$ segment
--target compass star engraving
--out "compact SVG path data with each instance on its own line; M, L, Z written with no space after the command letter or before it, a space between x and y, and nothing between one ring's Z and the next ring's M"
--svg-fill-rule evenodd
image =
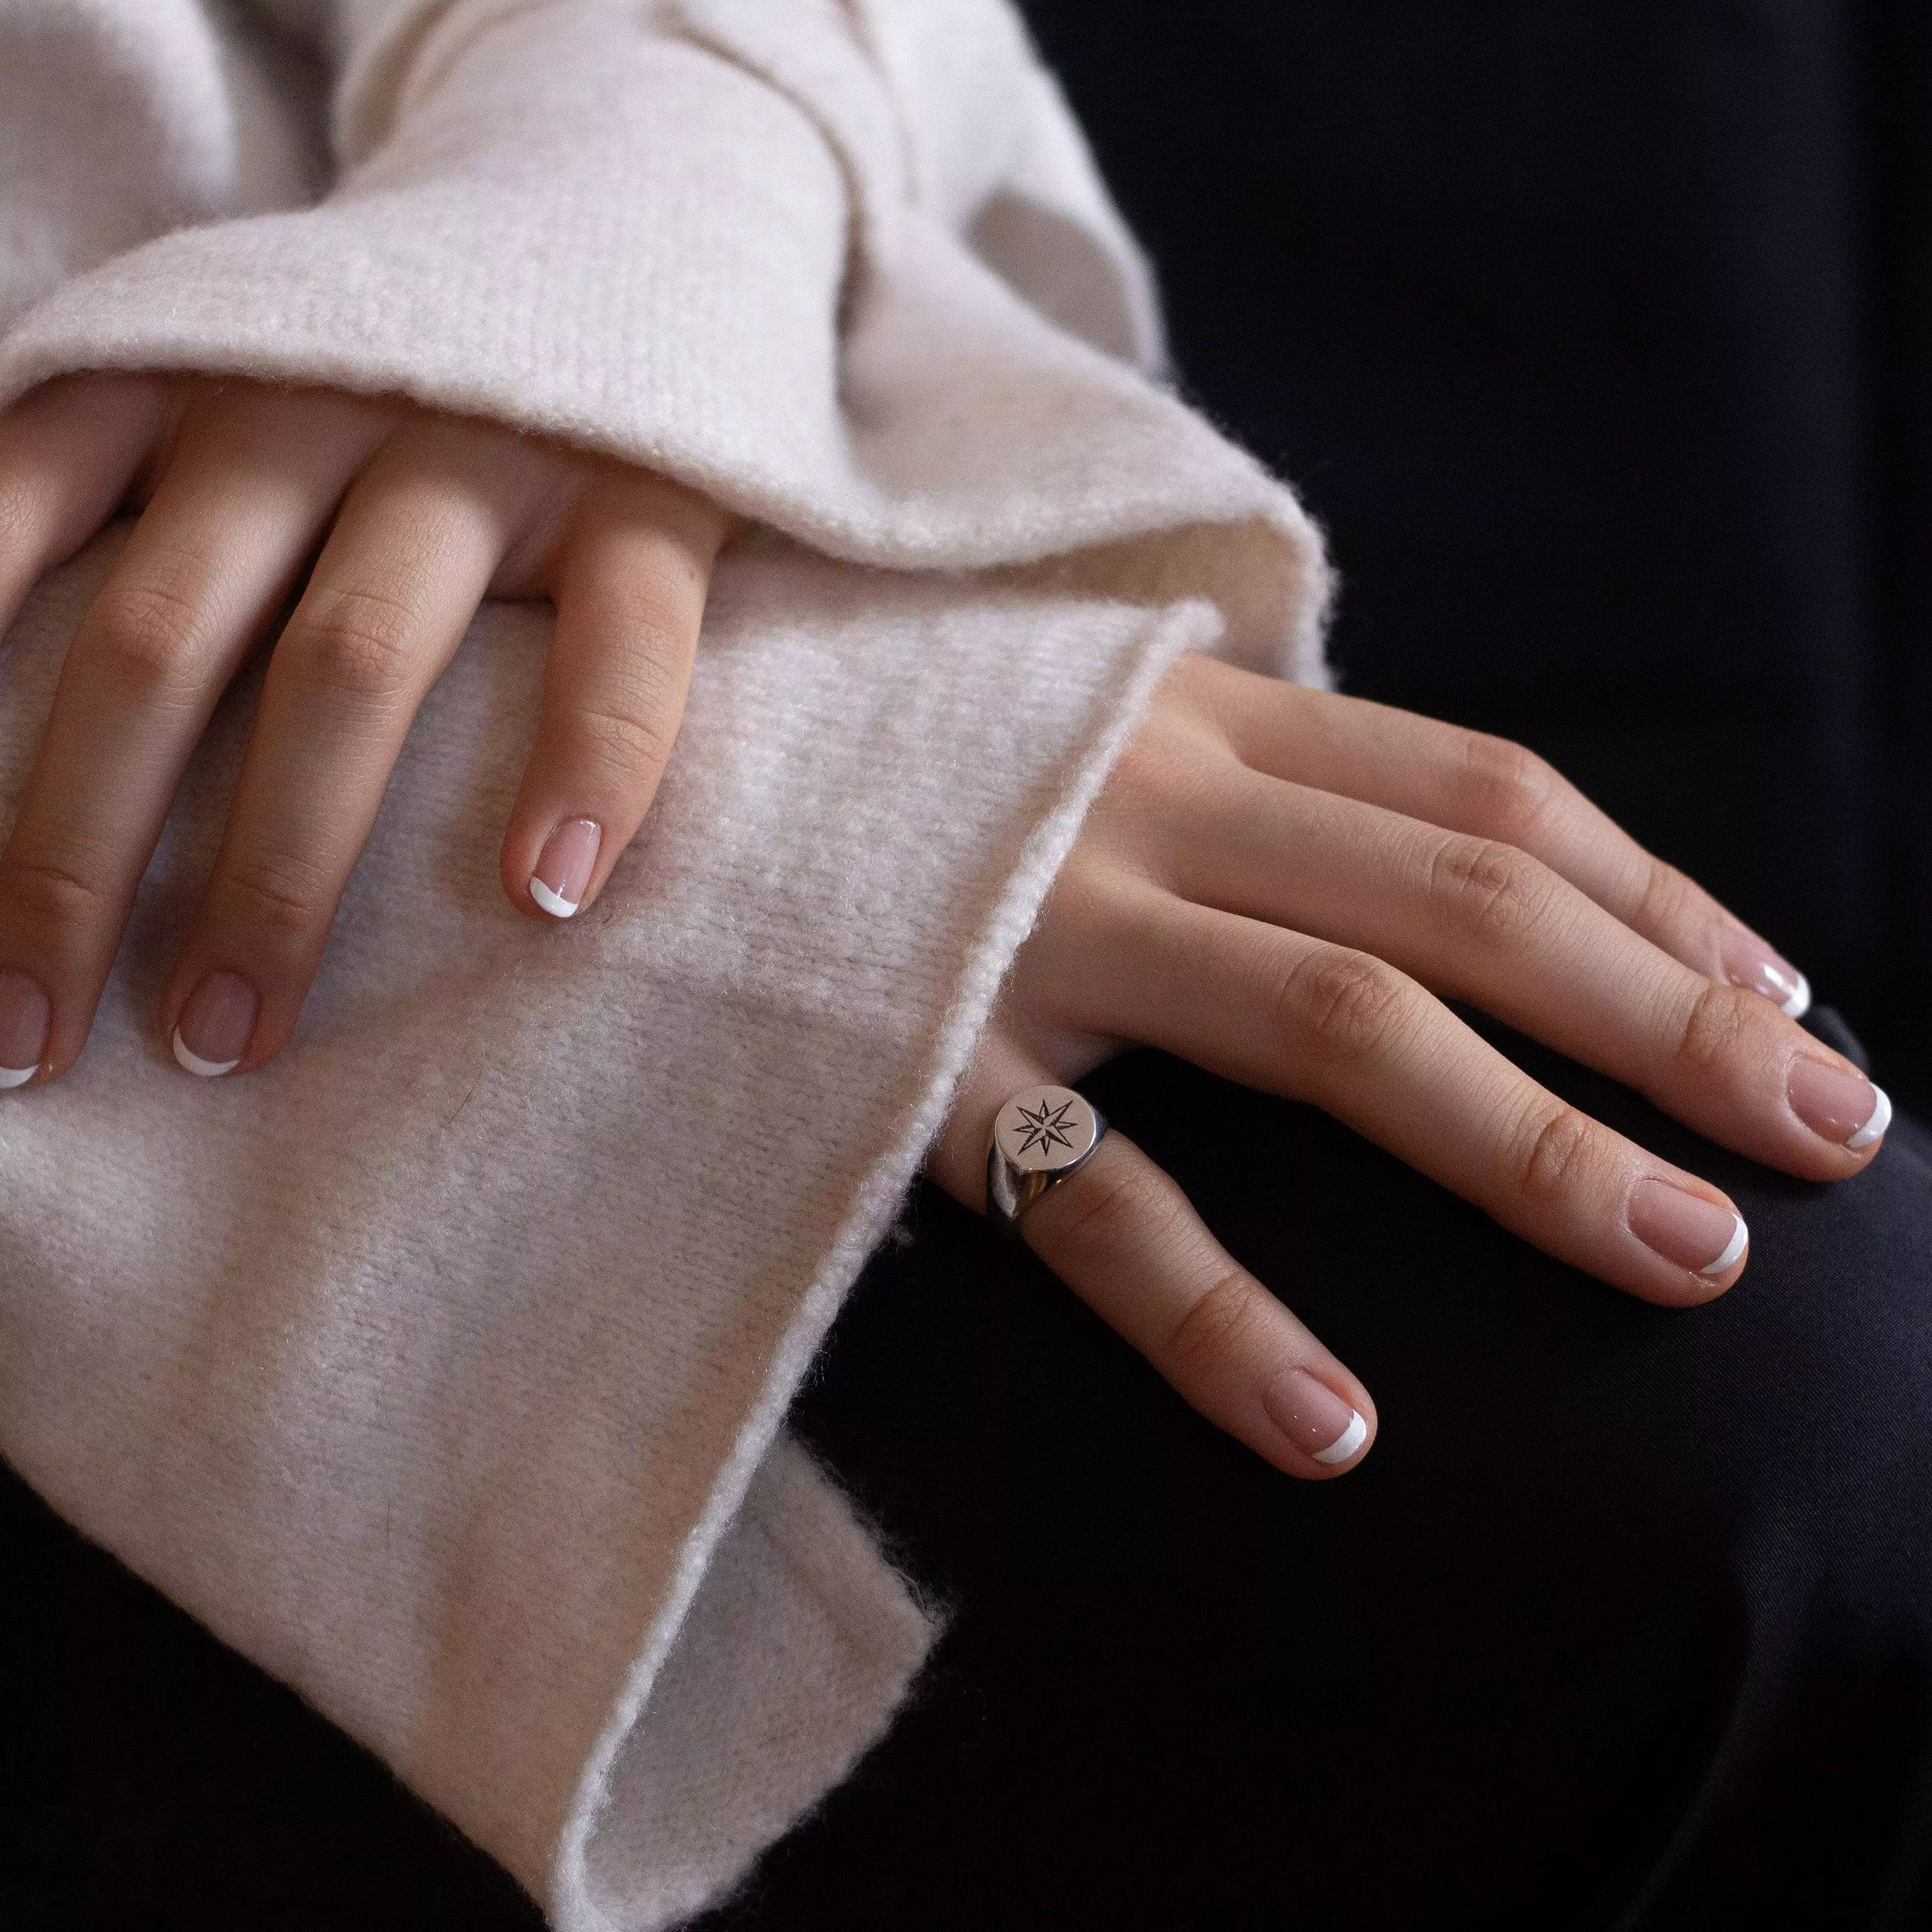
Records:
M1025 1125L1015 1157L1022 1156L1036 1148L1046 1153L1060 1147L1072 1153L1076 1144L1069 1130L1073 1102L1065 1100L1055 1106L1043 1097L1035 1110L1022 1106L1016 1110Z

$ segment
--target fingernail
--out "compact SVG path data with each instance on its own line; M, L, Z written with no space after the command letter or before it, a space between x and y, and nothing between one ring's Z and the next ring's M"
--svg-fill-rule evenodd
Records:
M1347 1462L1360 1447L1367 1434L1366 1422L1358 1412L1322 1382L1304 1370L1294 1368L1264 1390L1263 1403L1274 1424L1300 1448L1320 1462L1333 1465Z
M1735 1211L1653 1178L1640 1182L1630 1196L1627 1216L1630 1228L1645 1244L1666 1260L1708 1278L1726 1274L1744 1255L1749 1240L1746 1223Z
M529 888L534 899L542 909L560 919L569 919L579 908L596 863L602 840L602 828L596 820L580 819L565 822L553 832L543 848Z
M173 1036L172 1048L178 1063L190 1072L203 1077L217 1077L231 1071L243 1058L259 1012L259 1000L253 988L238 976L224 971L210 974L202 980L185 1004Z
M34 1077L45 1052L50 1024L50 1006L47 997L32 980L16 970L0 970L0 1090L20 1086Z
M1794 1019L1802 1017L1811 1004L1811 992L1806 976L1754 937L1738 934L1726 945L1724 964L1730 982L1755 992L1778 1004L1786 1015Z
M1880 1140L1891 1122L1892 1108L1886 1092L1860 1074L1802 1058L1792 1065L1788 1085L1789 1103L1798 1118L1821 1137L1852 1150L1860 1150Z

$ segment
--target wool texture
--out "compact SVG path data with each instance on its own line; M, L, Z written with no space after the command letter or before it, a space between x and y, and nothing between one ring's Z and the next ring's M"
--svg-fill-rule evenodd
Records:
M1048 76L1001 0L272 0L241 11L178 0L0 0L0 404L50 376L105 368L230 374L397 394L611 453L706 489L754 526L721 559L680 742L652 815L595 908L568 926L537 926L503 901L496 848L534 728L548 614L487 604L412 730L292 1048L242 1081L180 1076L152 1022L160 980L213 856L255 700L250 678L229 694L183 786L82 1062L62 1082L0 1101L0 1450L70 1520L380 1755L578 1932L667 1926L715 1900L882 1732L934 1637L932 1619L782 1424L797 1382L938 1128L1015 952L1155 683L1186 649L1318 680L1323 561L1292 495L1162 388L1152 286ZM23 784L68 636L118 552L110 532L38 590L0 659L0 802Z

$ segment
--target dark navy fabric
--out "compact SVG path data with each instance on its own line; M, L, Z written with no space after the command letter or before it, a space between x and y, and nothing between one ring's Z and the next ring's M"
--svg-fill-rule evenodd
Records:
M1248 1093L1160 1056L1134 1054L1088 1083L1104 1109L1181 1179L1230 1246L1364 1376L1380 1405L1381 1438L1360 1470L1322 1486L1282 1478L1198 1419L1031 1258L929 1190L867 1274L799 1408L799 1426L951 1616L949 1632L899 1726L708 1932L1096 1932L1336 1924L1700 1932L1723 1924L1908 1929L1932 1924L1932 1137L1902 1118L1868 1174L1834 1189L1786 1180L1706 1145L1612 1084L1508 1041L1558 1090L1732 1192L1754 1228L1752 1263L1732 1294L1698 1311L1649 1308L1544 1258L1314 1111ZM538 1920L507 1881L344 1740L8 1485L0 1491L0 1924L23 1928L532 1928Z
M800 1420L956 1617L915 1710L714 1932L879 1927L1503 1928L1918 1928L1932 1924L1932 1136L1903 1120L1868 1174L1837 1189L1786 1180L1707 1145L1613 1084L1510 1040L1531 1070L1580 1105L1732 1192L1754 1230L1751 1265L1731 1295L1688 1312L1642 1305L1543 1257L1313 1111L1246 1094L1168 1059L1136 1055L1089 1083L1102 1107L1183 1180L1228 1244L1364 1376L1379 1404L1381 1436L1358 1472L1317 1486L1279 1477L1201 1421L1028 1257L1006 1252L947 1202L927 1195L850 1310Z

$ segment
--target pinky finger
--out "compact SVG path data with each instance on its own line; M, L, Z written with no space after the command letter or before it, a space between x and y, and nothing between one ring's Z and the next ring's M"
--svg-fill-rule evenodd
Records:
M566 920L595 898L650 808L678 734L688 694L713 558L726 529L724 514L690 494L647 478L583 506L552 574L557 615L548 662L538 737L507 829L502 854L502 884L512 902L526 910Z
M1194 1408L1286 1474L1323 1480L1354 1467L1364 1456L1376 1430L1374 1407L1361 1383L1216 1240L1177 1183L1134 1144L1116 1132L1105 1137L1087 1164L1029 1210L1021 1226L1025 1240L1062 1280L1138 1349Z

